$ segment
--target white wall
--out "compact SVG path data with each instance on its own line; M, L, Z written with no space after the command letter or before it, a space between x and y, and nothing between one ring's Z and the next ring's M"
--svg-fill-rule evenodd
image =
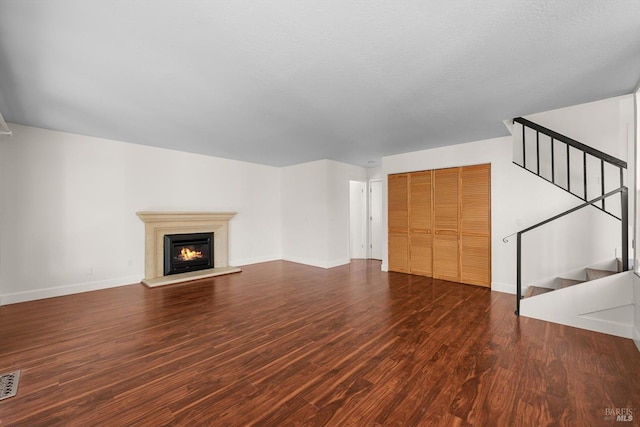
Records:
M529 115L526 118L537 123L620 159L625 160L629 159L630 150L628 137L633 135L633 94L588 103Z
M349 212L350 216L350 255L350 259L362 259L367 258L367 224L368 220L367 211L367 183L358 181L350 181L350 208Z
M640 205L640 200L638 197L638 192L640 189L640 174L637 168L639 163L640 157L640 84L634 95L635 117L635 141L634 145L635 153L634 154L636 170L636 187L634 193L636 196L635 223L635 237L636 247L640 239ZM637 276L640 272L640 256L637 250L634 257L634 266L635 274L633 278L634 304L634 319L633 338L640 351L640 277Z
M625 185L632 188L634 184L634 103L634 96L631 94L598 101L530 115L526 118L627 162L628 167L624 175ZM589 198L599 196L598 183L593 182L599 175L599 162L589 158L588 166L590 170L589 177ZM618 170L613 167L605 166L605 191L610 191L619 187L619 177ZM616 195L606 200L614 207L614 214L619 215L620 196ZM629 195L629 206L634 206L635 194L630 190ZM580 164L582 159L577 159Z
M178 210L239 211L230 224L230 263L240 265L282 258L327 268L349 262L349 180L365 181L382 178L384 203L383 266L386 270L386 174L485 163L492 163L492 255L493 289L513 292L515 284L515 238L505 245L503 237L575 204L576 199L513 165L511 138L500 138L386 157L382 161L382 167L367 169L327 160L280 168L271 167L15 125L11 125L14 136L0 138L0 303L7 303L137 282L142 278L144 269L143 224L134 213L143 210ZM572 127L596 129L589 135L598 135L597 142L584 141L626 160L624 142L629 140L628 127L629 97L621 97L528 117L554 129L556 117L564 117L561 132L578 139L584 135L572 132ZM585 256L592 258L611 255L608 244L586 254L580 249L586 244L563 241L566 246L561 252L573 251L576 256L558 267L557 259L543 248L539 259L527 263L531 278L543 277L559 267L569 270ZM587 214L579 223L598 222L596 233L618 235ZM34 251L41 259L34 268L32 261Z
M633 274L633 285L634 307L634 316L633 331L632 336L639 350L640 350L640 278L637 274Z
M238 211L230 223L230 264L238 265L281 258L280 168L271 167L16 125L11 125L14 136L0 140L1 169L0 200L2 204L0 227L0 297L3 304L137 282L144 277L144 225L136 215L137 210L181 210Z
M327 234L328 232L328 260L330 266L340 265L345 264L350 262L349 245L349 210L350 206L349 195L349 181L352 180L366 182L367 178L367 172L365 168L334 161L327 161L328 171L328 210L329 220Z
M386 180L386 176L383 172L381 167L367 168L367 174L369 185L369 201L368 206L369 210L368 217L369 215L368 227L369 247L368 256L373 259L382 259L382 244L383 234L386 234L386 229L382 225L382 197L381 190L383 181ZM372 191L376 192L374 195Z
M516 280L516 237L510 238L508 244L501 241L504 237L579 204L579 200L552 185L512 164L512 137L505 137L385 157L381 160L383 174L435 169L486 163L491 163L492 197L492 289L514 293ZM589 209L571 218L523 236L523 256L524 260L523 282L525 286L535 281L545 281L559 274L615 257L616 249L620 247L620 223L594 209ZM612 141L613 150L607 150L606 144L599 143L596 148L627 160L627 145L629 141L626 129L632 117L625 116L620 112L628 112L629 96L555 111L558 115L568 119L562 129L555 129L551 119L557 117L553 112L527 117L545 126L573 137L572 127L594 128L599 140ZM589 117L601 115L608 119L590 122ZM385 242L383 268L387 268L387 250ZM384 182L384 208L386 216L386 182ZM579 118L572 117L573 108L577 109Z
M371 168L367 168L366 170L369 181L374 180L381 180L385 179L385 175L383 174L382 167L375 167Z
M2 295L4 295L4 282L2 278L3 264L3 254L2 235L3 229L2 224L5 224L4 193L4 188L7 183L7 177L4 171L4 165L8 155L5 149L6 144L10 137L7 135L0 135L0 305L2 305Z
M282 168L282 202L281 206L282 218L282 257L286 260L323 267L327 266L327 256L328 237L326 232L328 227L328 215L327 194L329 190L327 183L327 170L326 159Z
M283 259L326 268L344 264L350 262L349 251L349 180L366 181L366 169L360 167L328 160L321 160L282 168L282 249Z

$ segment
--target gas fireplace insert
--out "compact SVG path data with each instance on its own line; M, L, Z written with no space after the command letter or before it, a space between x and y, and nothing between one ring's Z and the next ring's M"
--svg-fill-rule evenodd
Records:
M173 234L164 236L164 275L169 275L214 268L214 244L213 246L214 233L191 233L189 234Z

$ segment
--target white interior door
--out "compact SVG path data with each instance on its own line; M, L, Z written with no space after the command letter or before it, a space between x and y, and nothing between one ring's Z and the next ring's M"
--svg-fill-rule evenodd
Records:
M350 181L350 258L366 258L366 214L366 182Z
M383 231L382 222L382 181L370 181L369 206L369 233L370 251L369 258L382 260L382 235Z

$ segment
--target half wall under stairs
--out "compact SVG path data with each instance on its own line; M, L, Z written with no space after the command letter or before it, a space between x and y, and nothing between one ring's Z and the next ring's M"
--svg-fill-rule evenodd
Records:
M633 319L634 315L633 296L633 271L628 271L606 275L602 275L587 281L557 289L533 287L530 297L524 298L520 301L520 314L524 316L627 338L633 338Z

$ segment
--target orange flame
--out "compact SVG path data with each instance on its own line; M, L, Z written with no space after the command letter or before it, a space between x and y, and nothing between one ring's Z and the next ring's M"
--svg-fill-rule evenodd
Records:
M200 258L202 258L202 252L200 251L196 251L192 250L187 247L183 247L181 250L180 256L179 258L184 261L188 261Z

